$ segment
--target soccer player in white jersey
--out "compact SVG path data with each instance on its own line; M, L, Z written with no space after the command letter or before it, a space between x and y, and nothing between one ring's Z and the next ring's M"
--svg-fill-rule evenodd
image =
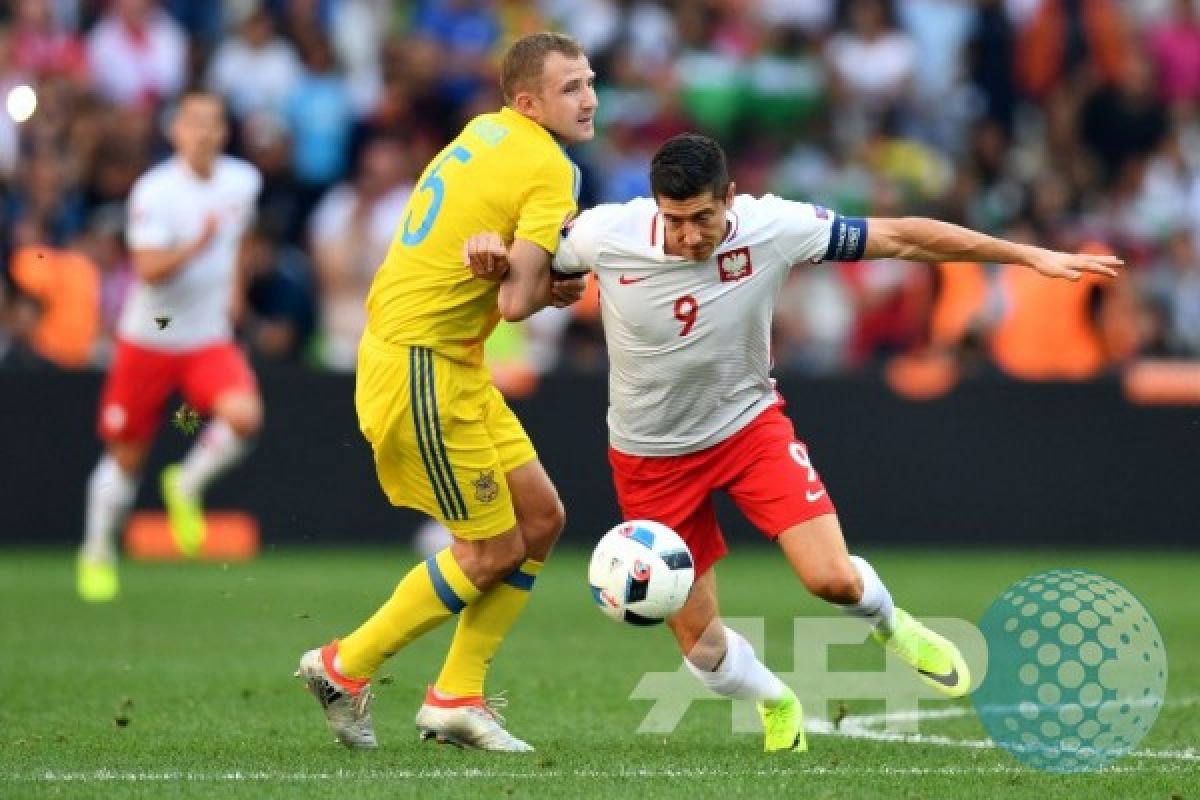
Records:
M756 700L764 723L766 751L805 750L801 710L793 693L761 663L746 640L720 623L713 566L727 551L714 512L712 493L724 490L761 532L777 543L808 591L873 625L873 637L917 670L924 681L948 697L967 693L971 678L957 648L894 605L888 589L865 559L849 555L833 504L804 443L797 439L770 374L770 334L774 305L789 270L824 261L890 258L1021 263L1053 278L1078 279L1083 271L1112 276L1119 259L1060 253L996 239L956 226L924 218L880 219L848 218L811 204L735 194L720 146L708 137L687 133L667 141L652 160L651 184L655 196L586 210L567 230L554 262L559 273L596 272L610 363L610 461L623 517L655 519L677 530L693 552L697 580L686 604L668 623L693 674L716 694ZM508 268L505 243L491 233L467 241L466 258L476 276L500 280Z
M240 459L262 422L262 404L254 375L232 337L231 313L237 279L238 247L253 217L262 178L250 163L221 154L226 138L225 110L217 96L197 91L183 96L169 131L176 155L140 176L129 199L127 236L137 279L119 319L116 352L100 398L97 429L107 448L88 480L84 539L77 563L77 588L82 598L96 603L111 600L118 594L115 539L133 503L141 471L170 394L178 390L192 409L213 418L181 463L167 467L160 480L173 534L182 553L196 555L206 535L200 499L209 482Z

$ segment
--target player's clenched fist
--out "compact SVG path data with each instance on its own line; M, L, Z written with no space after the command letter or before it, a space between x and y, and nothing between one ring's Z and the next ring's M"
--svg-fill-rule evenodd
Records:
M464 246L464 262L475 277L487 280L496 281L503 279L509 268L508 251L501 237L496 232L486 232L476 234L468 238Z

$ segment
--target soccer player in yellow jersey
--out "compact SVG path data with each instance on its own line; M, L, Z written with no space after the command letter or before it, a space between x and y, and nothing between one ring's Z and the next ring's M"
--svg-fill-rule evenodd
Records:
M416 638L457 614L460 618L444 666L415 718L422 737L485 750L525 752L533 748L508 732L482 695L485 675L494 654L524 606L535 579L564 525L564 509L522 426L490 380L482 359L484 342L500 319L521 320L548 304L569 302L581 287L579 283L554 284L549 267L564 224L575 210L580 175L561 146L591 139L597 102L590 65L576 41L556 33L535 33L514 42L503 58L500 77L506 105L498 112L477 116L426 167L401 218L390 250L367 297L368 321L359 351L355 400L361 429L372 445L380 484L392 503L417 509L442 521L455 536L452 545L410 570L388 601L353 633L303 655L298 672L320 703L337 740L350 747L377 747L368 708L370 679L384 660ZM490 228L515 241L508 273L500 283L476 280L463 266L465 239L476 231Z

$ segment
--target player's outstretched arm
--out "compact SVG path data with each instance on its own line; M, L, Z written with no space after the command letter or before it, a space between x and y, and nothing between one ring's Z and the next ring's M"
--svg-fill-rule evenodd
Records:
M1046 276L1076 281L1086 272L1115 278L1117 268L1123 266L1123 261L1117 256L1064 253L996 238L956 225L922 217L872 218L867 221L867 237L864 258L896 258L914 261L966 261L1023 264Z

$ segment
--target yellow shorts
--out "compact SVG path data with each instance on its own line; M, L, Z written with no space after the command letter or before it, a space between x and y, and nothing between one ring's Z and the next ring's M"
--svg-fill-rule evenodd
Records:
M373 448L378 478L385 493L394 505L414 508L442 521L458 538L487 539L514 528L516 521L506 474L536 458L536 453L524 429L493 384L485 367L473 367L449 360L426 347L391 345L365 332L359 347L355 399L360 428Z

